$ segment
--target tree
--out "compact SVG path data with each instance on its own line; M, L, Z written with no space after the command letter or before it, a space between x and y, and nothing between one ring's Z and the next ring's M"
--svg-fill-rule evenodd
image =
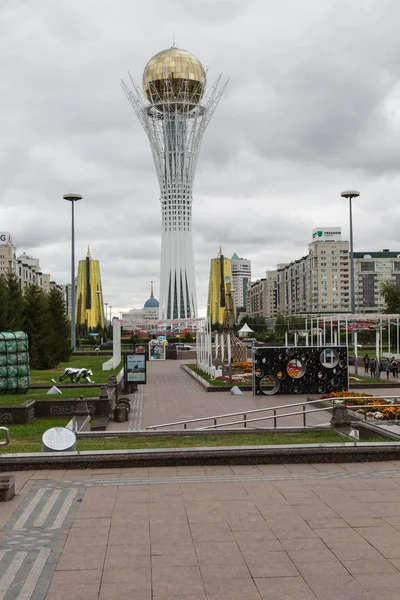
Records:
M388 280L381 283L381 294L385 302L385 313L390 314L400 314L400 285Z
M50 338L49 343L51 352L57 364L62 361L67 361L69 358L71 350L70 343L70 323L65 312L65 304L63 296L59 289L55 288L52 288L48 296L48 314L50 330Z
M282 314L278 314L275 320L275 331L279 340L279 338L283 338L285 333L288 329L287 320Z
M5 331L10 329L8 321L9 299L9 294L8 290L7 281L5 277L0 277L0 331Z
M183 338L184 342L188 343L192 343L193 342L193 338L192 334L188 331L186 331L183 336Z
M23 316L24 310L24 301L19 281L15 273L10 268L6 276L6 282L8 290L8 299L7 322L6 328L11 331L17 331L22 329L24 320Z
M46 369L56 366L58 361L52 353L52 333L50 327L50 323L48 305L48 295L36 285L29 285L26 289L24 297L24 322L23 329L28 334L29 342L30 366L34 369Z

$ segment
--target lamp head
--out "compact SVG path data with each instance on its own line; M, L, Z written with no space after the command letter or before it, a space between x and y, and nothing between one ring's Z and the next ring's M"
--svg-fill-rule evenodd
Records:
M67 200L72 202L77 201L82 199L82 195L75 193L68 193L63 195L63 199Z
M359 196L360 196L360 192L359 192L356 190L346 190L341 193L341 197L347 198L347 199L351 198L355 198Z

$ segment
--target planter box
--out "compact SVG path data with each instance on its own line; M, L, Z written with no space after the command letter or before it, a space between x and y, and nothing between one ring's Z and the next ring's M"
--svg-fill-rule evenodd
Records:
M0 406L0 425L6 426L12 424L26 424L35 418L35 400L32 400L20 405L4 406Z

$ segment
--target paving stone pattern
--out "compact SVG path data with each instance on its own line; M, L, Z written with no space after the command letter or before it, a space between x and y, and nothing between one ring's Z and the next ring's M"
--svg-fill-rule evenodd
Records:
M139 600L305 600L362 599L397 600L400 596L400 461L371 463L146 468L73 471L44 471L16 473L17 497L0 508L0 599L69 600L108 600L124 598Z
M180 367L181 363L186 361L170 360L168 361L148 361L148 384L138 386L138 392L129 396L131 400L131 409L128 423L113 423L107 428L114 430L128 430L144 429L155 424L167 423L196 418L200 418L262 408L268 406L279 406L302 401L302 396L286 395L279 395L272 398L267 396L253 396L250 391L245 391L242 396L230 395L229 390L222 392L208 392L193 378ZM292 409L278 409L277 414L299 411L299 416L295 415L278 421L278 426L291 427L303 427L303 421L300 406ZM315 425L328 424L331 418L331 411L324 411L308 415L306 424ZM197 428L211 424L210 420L188 425L188 428ZM259 427L273 427L273 419L253 425ZM232 421L231 417L224 422ZM240 420L239 416L233 420ZM257 417L262 415L253 415Z

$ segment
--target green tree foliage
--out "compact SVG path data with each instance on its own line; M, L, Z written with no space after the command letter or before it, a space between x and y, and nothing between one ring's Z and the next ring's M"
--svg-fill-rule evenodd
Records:
M275 320L275 331L277 335L278 339L282 339L284 337L285 333L288 329L288 325L287 320L283 315L279 314L278 314Z
M57 360L52 354L52 334L50 326L49 311L49 304L48 295L37 286L31 285L26 288L23 300L24 302L24 324L22 328L28 335L29 339L30 367L34 369L44 369L53 367L57 364Z
M396 284L389 280L387 280L381 283L381 293L385 302L385 313L390 314L400 314L400 285Z
M12 331L21 330L24 322L24 304L23 297L18 278L13 271L9 270L5 278L8 291L7 318L6 329Z
M188 331L186 331L183 337L184 342L188 343L192 343L193 342L193 338L192 334Z
M0 331L5 331L9 329L8 313L9 301L9 295L7 283L6 279L4 277L0 277Z
M55 366L60 362L68 360L70 355L70 323L65 312L65 304L64 299L60 290L53 287L48 295L48 314L50 330L50 344L51 356L55 359Z
M30 358L31 368L40 369L54 368L60 361L68 360L70 353L70 324L65 312L64 299L59 289L52 289L48 295L36 285L29 285L22 294L18 279L11 270L5 277L0 277L0 331L24 331L29 335Z

